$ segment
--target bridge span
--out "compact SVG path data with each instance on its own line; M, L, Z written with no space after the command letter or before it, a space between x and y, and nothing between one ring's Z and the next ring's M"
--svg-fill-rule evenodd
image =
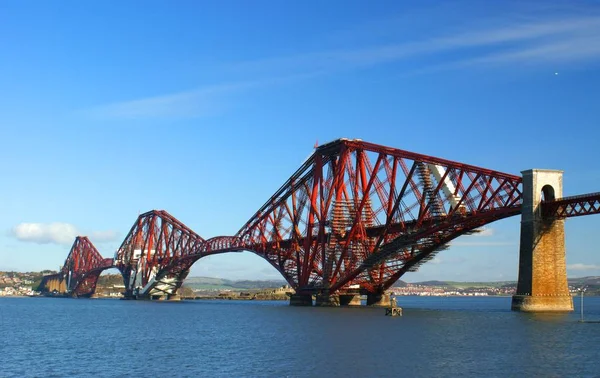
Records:
M233 236L222 236L205 239L165 211L154 210L140 215L112 259L103 259L86 237L77 238L60 273L45 278L41 286L44 290L74 296L89 296L93 294L98 276L102 270L114 267L121 271L125 286L124 297L131 299L177 299L177 292L195 262L205 256L236 251L251 251L268 261L296 291L289 301L295 305L312 305L314 295L318 305L360 304L360 295L367 295L368 305L389 305L387 291L405 272L414 271L448 246L450 241L497 220L522 214L518 293L513 299L513 309L527 311L571 311L573 304L567 288L564 242L564 218L600 213L600 193L562 198L562 171L530 170L519 176L357 140L340 139L320 146Z

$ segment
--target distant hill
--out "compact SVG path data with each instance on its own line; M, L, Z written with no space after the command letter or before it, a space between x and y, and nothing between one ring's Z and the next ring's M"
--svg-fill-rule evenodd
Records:
M233 280L210 277L189 277L184 281L184 286L197 290L238 290L257 289L274 288L288 284L283 280ZM487 287L516 287L517 281L470 282L429 280L431 281L414 282L410 284L425 286L448 287L457 289ZM600 276L587 276L589 277L568 278L569 285L577 287L580 286L586 286L590 288L600 288ZM408 283L399 279L393 286L396 287L405 287Z
M450 286L450 285L449 281L444 281L430 280L432 281L426 281L412 283L415 285L428 286Z
M253 289L276 288L287 284L287 282L283 280L231 280L218 278L204 277L189 277L184 281L184 286L197 290L228 290Z
M406 287L407 285L408 284L404 281L400 280L397 281L391 286L396 287Z
M600 286L600 276L586 276L588 277L572 278L568 279L569 284L575 286Z
M432 281L413 282L414 285L429 286L439 286L461 289L465 288L488 287L508 287L517 285L517 281L503 281L481 282L473 282L443 281ZM568 281L569 285L574 286L586 286L592 288L600 287L600 276L586 276L588 277L569 278Z
M419 282L412 283L416 285L444 287L460 289L469 288L494 287L516 286L516 281L507 281L485 282L468 282L446 281L425 281Z
M108 274L102 275L98 278L97 285L101 287L110 287L114 285L123 285L123 279L122 275L117 273L118 274Z

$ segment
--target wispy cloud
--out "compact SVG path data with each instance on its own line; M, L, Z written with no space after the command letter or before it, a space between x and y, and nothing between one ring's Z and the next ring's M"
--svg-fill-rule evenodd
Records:
M505 26L486 29L473 30L473 31L435 40L438 47L448 47L455 48L485 46L515 42L533 41L542 38L559 38L574 37L580 35L593 35L600 27L600 17L581 16L562 19L518 21L519 23L511 22Z
M481 247L489 247L506 246L510 246L518 244L515 242L492 241L457 241L451 243L451 246L458 246Z
M320 72L312 71L304 73L282 76L272 76L253 80L233 82L205 86L190 90L158 96L147 97L129 101L118 102L89 109L83 112L95 118L139 119L152 118L193 118L217 115L225 110L229 105L231 96L251 90L271 86L279 85L316 76Z
M442 258L438 256L435 257L428 263L433 264L460 264L464 263L467 259L460 257L446 257Z
M123 118L127 119L148 118L181 117L195 117L206 116L218 113L222 107L220 100L225 95L241 91L257 86L258 82L238 82L204 87L193 90L159 96L155 96L128 101L120 102L97 107L88 111L89 114L101 118Z
M434 67L458 68L468 65L483 65L519 62L542 64L600 58L600 16L576 16L561 19L514 21L508 21L502 26L477 28L447 36L401 43L350 49L340 49L256 60L237 64L236 68L254 71L270 70L295 72L307 69L333 72L408 60L425 56L431 57L425 64ZM448 53L460 53L461 58L453 60L443 56Z
M567 265L567 269L573 271L585 271L596 270L600 270L600 265L590 264L577 263L573 264L569 264Z
M221 113L231 105L233 95L268 86L360 69L366 69L386 64L398 64L397 76L402 76L435 72L441 70L456 70L477 67L499 67L517 64L547 66L553 68L558 64L600 61L600 14L590 12L584 15L579 11L558 18L555 14L533 18L509 18L488 23L484 22L464 26L461 31L421 39L405 40L379 45L366 45L316 51L310 51L289 55L267 57L255 60L221 64L230 76L248 78L244 80L231 79L220 84L200 86L191 90L118 102L97 107L86 112L96 117L128 119L149 118L188 118L209 116Z
M486 227L484 228L477 229L478 232L468 235L462 237L450 243L451 246L458 246L481 247L489 247L504 246L515 245L515 242L503 241L485 240L487 241L480 240L483 238L487 238L495 236L494 228Z
M52 223L21 223L12 228L9 232L9 235L21 241L27 242L31 242L39 244L53 244L68 245L72 244L74 240L77 236L82 234L75 225L67 223L54 222ZM107 231L94 231L89 234L92 242L98 242L98 243L117 240L119 233L115 231L109 230Z
M454 246L467 247L501 247L509 245L516 245L516 243L510 242L455 242L450 244Z
M580 36L563 38L559 40L549 41L544 41L499 52L458 62L448 65L448 67L456 67L474 65L500 65L512 63L540 64L565 63L590 60L595 60L600 58L600 36L596 35L592 36Z

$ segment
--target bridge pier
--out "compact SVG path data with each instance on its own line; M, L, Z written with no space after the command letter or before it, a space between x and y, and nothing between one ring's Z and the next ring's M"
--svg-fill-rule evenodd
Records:
M294 294L290 296L290 306L312 306L313 304L312 295L308 294Z
M339 295L339 302L341 306L360 306L362 305L360 293L345 293Z
M564 224L564 219L546 219L542 217L541 209L542 195L547 201L562 197L562 171L533 169L522 172L523 178L523 198L521 228L519 266L519 275L516 294L512 299L512 310L527 312L562 312L573 311L573 302L568 288L566 268Z
M167 297L168 301L181 301L182 299L179 294L175 293L176 294L169 294Z
M340 305L340 296L336 294L322 293L316 295L316 297L315 306L324 307L339 307Z
M390 307L391 305L391 298L390 294L384 293L369 293L367 296L367 306L380 307Z

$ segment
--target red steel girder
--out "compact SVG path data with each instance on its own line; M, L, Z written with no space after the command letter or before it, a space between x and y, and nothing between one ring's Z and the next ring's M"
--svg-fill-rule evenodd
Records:
M563 218L587 215L598 214L600 213L600 192L581 195L566 197L550 201L542 202L541 209L543 217L552 218Z

